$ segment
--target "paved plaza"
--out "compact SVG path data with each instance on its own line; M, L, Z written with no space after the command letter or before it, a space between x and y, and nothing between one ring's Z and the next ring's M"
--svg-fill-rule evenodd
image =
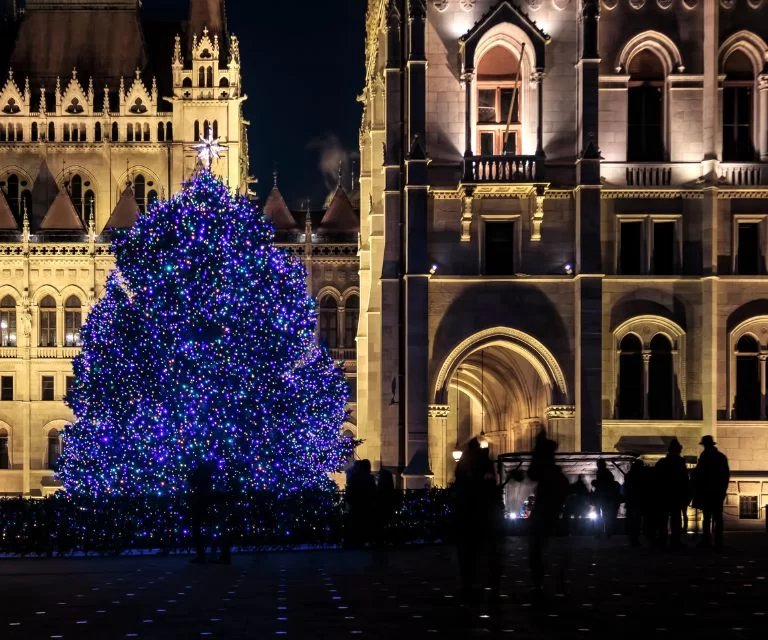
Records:
M279 637L333 639L361 637L378 639L491 637L542 638L554 637L755 638L768 634L768 534L732 534L727 537L728 551L717 555L693 548L677 554L627 548L623 537L606 542L587 538L569 539L570 553L558 542L551 556L567 563L570 586L568 596L551 596L541 605L532 604L528 589L524 538L511 538L506 543L501 611L493 611L482 602L462 607L455 595L455 561L450 547L425 547L382 553L332 550L235 555L233 566L191 565L187 556L157 557L33 559L0 559L0 636L3 640L163 638L201 638L254 639Z

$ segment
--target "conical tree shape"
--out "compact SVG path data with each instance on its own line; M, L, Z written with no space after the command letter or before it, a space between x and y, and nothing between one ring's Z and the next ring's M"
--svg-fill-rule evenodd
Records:
M114 244L117 269L108 282L106 296L97 304L83 328L83 350L74 363L76 380L69 402L77 418L65 436L59 474L69 492L88 496L138 494L171 495L184 489L190 471L203 460L217 469L213 483L221 489L269 490L281 493L330 486L329 474L341 469L351 453L352 443L341 436L348 391L342 372L315 340L316 304L307 291L303 266L273 244L273 228L244 198L234 198L222 182L203 171L172 200L151 206L130 231L119 231Z

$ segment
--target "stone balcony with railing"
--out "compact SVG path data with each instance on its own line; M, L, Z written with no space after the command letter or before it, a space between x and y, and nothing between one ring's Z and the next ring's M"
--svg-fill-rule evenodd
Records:
M29 351L30 358L35 359L44 359L48 360L57 359L73 359L82 352L80 347L49 346L51 347L32 347ZM0 347L0 359L12 359L24 357L24 349L16 347Z
M606 187L638 189L693 188L707 184L702 175L702 162L602 162L601 173ZM719 186L746 187L768 186L768 163L751 162L753 163L718 163L717 173Z
M495 155L493 156L468 156L463 159L464 168L462 181L466 184L493 184L516 183L533 183L539 181L542 168L536 156L530 155Z

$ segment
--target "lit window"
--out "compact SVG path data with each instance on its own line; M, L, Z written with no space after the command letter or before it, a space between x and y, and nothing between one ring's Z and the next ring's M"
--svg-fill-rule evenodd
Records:
M759 359L760 349L758 342L753 336L743 335L736 345L736 382L735 407L735 419L740 420L759 420L761 416L762 403L761 384L761 368Z
M759 500L758 496L739 496L739 519L750 519L752 520L759 519Z
M55 428L48 433L48 443L46 461L46 467L50 470L55 470L61 453L61 440L60 433Z
M10 468L9 441L9 435L7 430L3 428L0 428L0 469L6 470Z
M65 319L65 347L80 347L82 344L81 338L82 316L82 308L81 301L75 296L70 296L66 301L64 313Z
M17 347L17 327L16 304L14 299L10 296L5 296L0 303L0 346L5 347Z
M723 90L723 162L749 162L755 160L755 152L753 142L753 112L754 72L751 61L742 51L736 51L727 58L724 67L726 77Z
M40 303L39 317L40 321L40 347L52 347L57 345L57 340L56 335L57 331L56 322L57 309L55 300L50 296L46 296Z
M319 315L319 335L322 342L330 349L336 349L338 346L338 308L336 300L333 296L328 295L323 298L320 304Z
M663 125L664 85L664 71L661 61L652 51L646 49L634 56L629 65L630 81L628 95L628 115L627 160L631 162L644 162L663 161L664 157Z
M522 124L521 126L520 93L522 88L518 57L505 46L496 46L486 53L480 60L477 71L477 116L478 148L482 156L520 153Z
M354 349L356 345L356 340L359 317L359 298L353 295L348 298L345 303L345 321L344 344L344 348L349 349Z

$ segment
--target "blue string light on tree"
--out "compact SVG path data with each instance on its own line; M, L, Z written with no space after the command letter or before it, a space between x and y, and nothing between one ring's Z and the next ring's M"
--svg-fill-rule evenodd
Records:
M304 266L273 244L275 234L267 219L244 198L234 196L209 168L221 149L216 140L207 140L202 169L172 200L151 205L130 231L117 233L113 246L117 268L108 281L104 298L95 306L83 328L83 350L74 363L75 381L69 401L77 419L65 433L59 476L70 495L92 498L143 495L172 496L184 491L191 468L205 460L216 469L214 481L219 490L268 491L284 494L331 487L330 474L343 468L355 444L341 435L349 392L342 372L315 338L316 304L307 291Z

